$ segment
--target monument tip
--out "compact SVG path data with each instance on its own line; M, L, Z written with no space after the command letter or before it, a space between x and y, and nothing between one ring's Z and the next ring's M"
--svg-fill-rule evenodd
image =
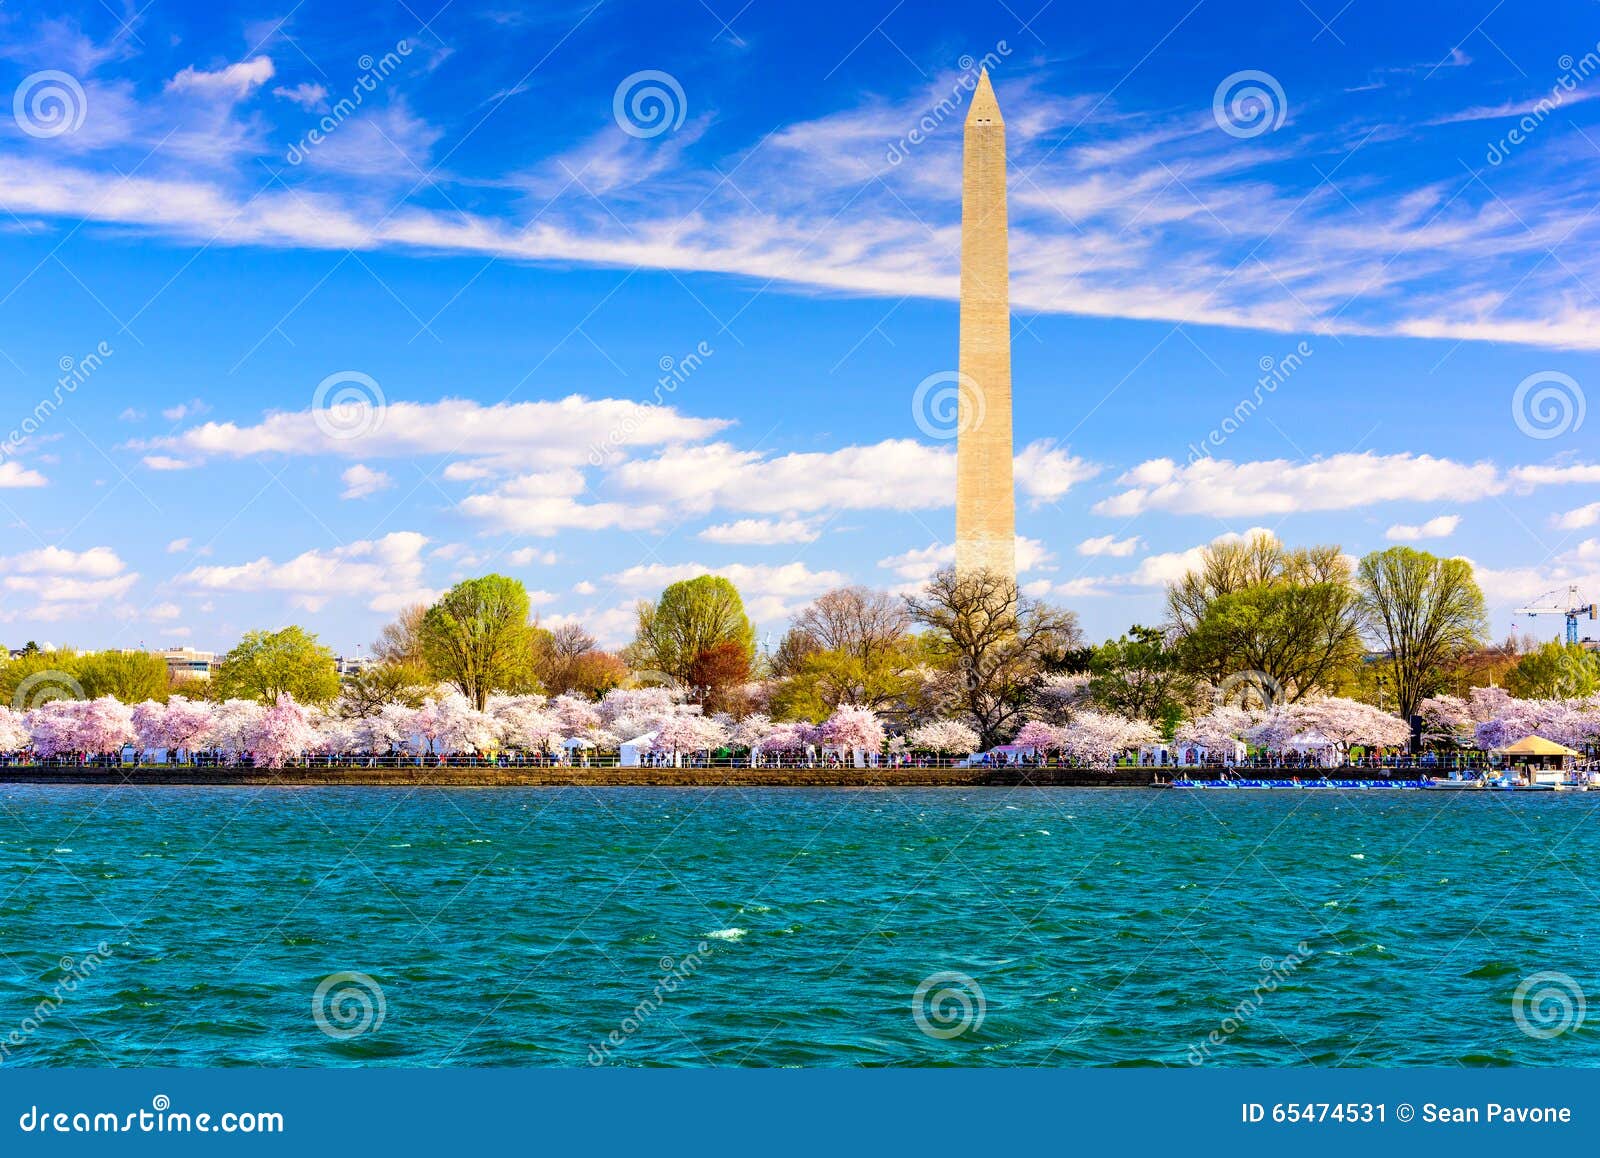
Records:
M1003 124L1000 110L987 70L983 68L973 94L968 116L966 120L966 125L981 124Z

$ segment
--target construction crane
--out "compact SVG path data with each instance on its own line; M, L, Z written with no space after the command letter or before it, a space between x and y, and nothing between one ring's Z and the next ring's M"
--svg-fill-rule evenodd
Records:
M1555 614L1564 616L1566 625L1566 644L1575 646L1579 643L1578 624L1580 616L1594 621L1597 617L1597 604L1584 602L1577 586L1570 586L1564 594L1559 591L1553 591L1545 594L1533 605L1515 609L1515 614L1533 616Z

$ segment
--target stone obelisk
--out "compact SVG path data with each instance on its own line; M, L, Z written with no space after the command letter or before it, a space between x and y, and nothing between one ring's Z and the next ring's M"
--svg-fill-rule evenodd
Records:
M986 571L1015 580L1015 513L1008 275L1008 238L1004 123L986 70L980 76L965 123L962 195L962 243L960 289L959 386L956 516L956 564L958 576Z

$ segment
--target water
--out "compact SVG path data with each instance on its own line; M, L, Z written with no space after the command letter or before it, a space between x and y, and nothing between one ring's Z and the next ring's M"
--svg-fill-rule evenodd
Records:
M1600 1034L1578 1012L1567 979L1522 981L1544 971L1567 977L1598 995L1600 796L993 790L477 790L0 788L0 1042L8 1065L1392 1065L1600 1064ZM912 997L930 974L966 975Z

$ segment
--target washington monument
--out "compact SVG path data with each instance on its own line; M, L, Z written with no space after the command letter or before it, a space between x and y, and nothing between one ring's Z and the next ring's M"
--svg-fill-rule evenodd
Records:
M998 104L986 70L980 76L965 123L962 195L962 242L960 282L959 391L956 512L956 567L958 576L987 571L1014 581L1016 572L1012 402L1009 315L1005 129Z

